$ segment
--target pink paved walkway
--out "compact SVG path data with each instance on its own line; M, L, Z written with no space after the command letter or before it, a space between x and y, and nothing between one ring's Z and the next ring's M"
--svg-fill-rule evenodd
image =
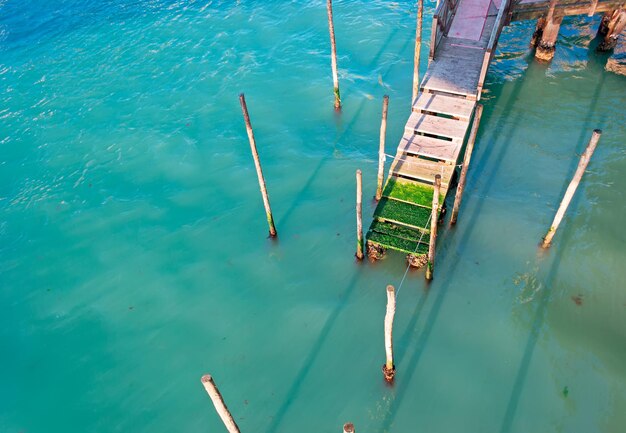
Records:
M457 11L454 17L448 36L476 41L480 40L485 23L490 4L493 0L460 0Z

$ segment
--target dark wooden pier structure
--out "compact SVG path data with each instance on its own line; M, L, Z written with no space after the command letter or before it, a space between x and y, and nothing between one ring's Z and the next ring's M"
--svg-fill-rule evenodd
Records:
M604 13L599 33L602 40L598 48L604 50L612 49L626 24L626 1L606 0L440 0L433 18L428 68L422 80L401 140L390 168L382 194L366 237L368 255L373 259L381 258L388 249L406 253L409 264L416 266L428 264L427 275L432 272L433 253L428 257L433 225L438 223L446 196L453 187L453 180L459 166L460 158L472 120L475 116L489 66L493 58L502 28L513 21L537 19L537 26L530 43L536 47L536 58L546 62L552 58L560 24L564 16L571 15ZM433 200L436 177L440 183L440 195L437 200ZM433 212L433 203L439 203L438 209Z

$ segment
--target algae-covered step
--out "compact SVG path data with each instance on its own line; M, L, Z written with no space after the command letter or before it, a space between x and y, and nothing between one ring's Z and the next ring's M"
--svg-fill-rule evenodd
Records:
M422 255L428 253L428 244L420 243L411 240L399 238L386 234L375 232L369 232L367 237L368 242L378 245L388 249L392 249L410 254Z
M400 176L409 179L426 182L432 185L437 175L441 176L442 189L446 191L450 182L454 171L455 166L442 162L437 162L412 156L404 155L400 149L390 168L390 174L393 176Z
M406 240L428 244L430 239L430 236L426 230L415 229L383 221L374 220L369 228L369 232L375 232Z
M382 198L379 203L374 214L374 218L380 220L390 222L409 227L429 231L429 220L431 213L431 209L426 207L407 203L388 198Z
M432 207L434 189L432 185L397 177L390 177L383 191L383 197L393 198L393 199L430 208ZM441 192L439 200L439 203L444 203L445 192Z

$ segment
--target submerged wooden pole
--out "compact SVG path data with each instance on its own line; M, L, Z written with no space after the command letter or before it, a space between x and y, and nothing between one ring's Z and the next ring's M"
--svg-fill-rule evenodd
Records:
M413 85L412 100L412 104L415 104L419 89L419 72L420 58L421 48L422 32L423 10L423 0L418 0L417 21L416 38L415 45L414 64Z
M382 198L383 186L384 174L385 152L386 131L387 127L387 120L389 97L388 95L385 95L383 99L383 107L381 124L380 133L379 156L378 174L376 195L375 197L377 201Z
M586 149L581 156L577 169L567 189L549 230L543 240L542 245L543 248L548 248L551 244L553 238L563 218L580 182L593 153L601 136L602 131L598 129L593 131L592 136Z
M382 368L384 377L386 381L391 383L393 381L395 374L395 367L393 359L393 340L392 338L393 324L396 306L396 299L395 290L392 285L387 285L387 305L384 323L384 336L385 340L386 362Z
M229 433L240 433L239 427L237 425L225 404L223 399L211 376L209 374L202 376L201 381L206 391L213 403L218 414L224 423Z
M329 31L330 35L331 49L331 62L333 78L334 90L334 107L337 111L341 109L341 101L339 87L337 65L337 61L336 46L334 26L333 21L332 0L327 0L327 8Z
M483 105L479 104L476 107L472 128L466 148L461 172L451 216L450 223L452 225L456 224L458 214L464 190L468 168L471 158L476 138L483 109Z
M250 145L256 169L261 192L266 213L267 220L269 227L269 233L271 237L276 237L277 234L270 205L269 198L262 170L256 145L256 143L252 127L245 99L245 96L242 92L239 96L241 106L244 118Z
M353 423L345 423L343 427L343 433L354 433L355 431L355 429Z
M432 204L430 238L428 254L428 259L425 276L427 280L432 280L434 271L435 253L435 246L437 234L438 214L439 201L441 181L441 175L436 175L435 178L434 188Z
M356 200L356 208L357 230L357 248L356 255L357 259L362 260L364 256L363 251L363 241L362 218L362 174L360 169L356 171L356 181L357 185Z

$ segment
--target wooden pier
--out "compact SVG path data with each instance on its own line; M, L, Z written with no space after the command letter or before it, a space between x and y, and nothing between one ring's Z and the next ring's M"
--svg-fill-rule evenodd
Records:
M374 259L381 258L388 248L406 253L410 264L423 264L428 251L432 224L437 224L432 215L440 219L441 208L448 193L452 189L462 150L477 103L480 99L488 68L493 57L502 28L513 20L538 19L538 30L543 30L547 18L550 23L560 21L564 15L590 14L620 10L622 2L613 0L594 0L585 2L578 0L550 1L542 0L441 0L436 9L433 20L429 56L429 66L419 86L419 90L389 171L381 199L374 213L373 220L366 237L368 255ZM442 176L438 212L432 213L433 192L436 174Z

